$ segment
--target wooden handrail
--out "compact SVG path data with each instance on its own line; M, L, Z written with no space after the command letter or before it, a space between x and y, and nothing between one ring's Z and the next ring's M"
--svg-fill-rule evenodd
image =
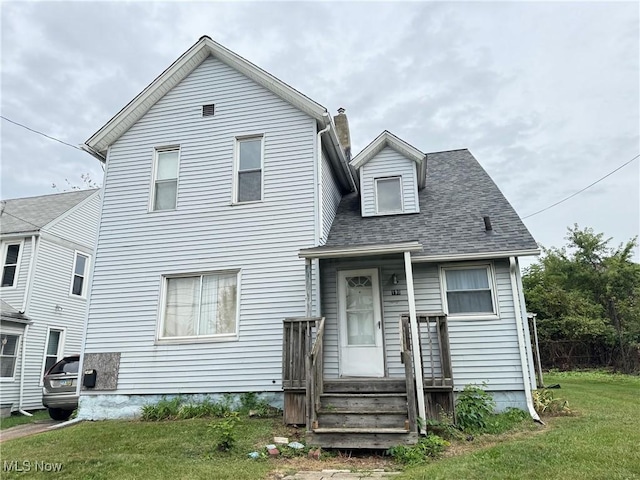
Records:
M321 317L315 324L316 328L316 334L315 339L311 348L305 359L306 373L306 396L307 410L306 415L307 431L311 431L316 428L317 420L317 415L320 403L320 397L323 392L323 340L325 324L325 318Z
M410 432L417 432L418 428L417 421L417 402L413 360L413 353L411 348L410 329L409 321L408 317L401 316L400 321L401 349L401 359L405 367L405 373L407 401L409 428Z

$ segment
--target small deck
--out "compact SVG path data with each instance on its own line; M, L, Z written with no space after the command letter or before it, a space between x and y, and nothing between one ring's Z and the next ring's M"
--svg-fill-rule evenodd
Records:
M308 443L327 448L358 448L381 449L402 444L415 444L419 437L418 420L418 402L416 383L421 386L427 418L438 418L442 412L453 413L453 385L446 318L443 314L419 315L418 335L422 337L421 330L425 330L427 346L420 342L420 357L428 367L423 373L421 382L416 382L414 359L408 315L400 317L400 329L403 341L400 354L405 366L405 378L351 378L329 379L323 376L324 317L289 318L284 321L283 363L284 415L285 424L306 424Z

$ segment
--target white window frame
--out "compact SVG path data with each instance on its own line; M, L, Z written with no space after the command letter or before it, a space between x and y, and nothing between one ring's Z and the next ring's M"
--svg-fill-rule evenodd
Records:
M75 298L79 298L86 299L88 286L87 287L88 274L90 271L91 257L92 256L86 253L74 249L74 258L73 265L71 273L71 278L69 290L69 296ZM78 257L80 255L86 257L85 268L83 279L82 290L81 295L77 295L73 293L73 289L74 279L76 275L75 271Z
M374 189L375 203L376 215L387 215L400 214L405 212L404 204L404 196L403 175L395 175L391 176L378 177L374 178ZM380 211L378 203L378 181L392 180L393 179L398 179L400 187L399 191L401 203L401 210L385 211Z
M264 132L259 134L254 134L242 135L234 137L234 149L233 153L234 157L233 164L233 175L232 198L232 205L240 205L260 203L264 202L264 168L265 146L265 136ZM243 201L238 201L239 189L239 182L240 150L239 146L241 142L246 141L259 140L261 141L261 161L260 165L261 179L261 197L259 200ZM256 169L252 169L251 171L256 171Z
M13 289L17 288L19 278L20 268L22 261L22 257L24 249L24 239L19 241L12 241L4 243L2 250L2 268L0 271L0 288L5 289ZM3 280L6 263L6 258L8 251L9 246L13 246L14 245L19 245L19 249L15 272L13 281L13 285L1 286L2 279Z
M54 364L61 360L64 356L64 346L66 338L66 328L62 327L52 326L47 327L47 333L44 344L42 365L40 379L40 386L44 385L43 384L43 379L45 371L46 360L49 355L47 355L48 344L49 342L51 331L59 331L60 333L59 341L58 345L58 349L56 353L56 361Z
M241 304L241 284L242 270L239 268L232 268L228 269L198 272L181 273L164 275L161 278L161 292L159 298L159 307L158 311L159 319L156 334L156 344L171 344L194 343L210 342L235 341L239 340L239 328ZM202 277L209 275L228 274L233 273L237 275L236 280L236 308L235 333L192 336L172 337L163 337L162 333L164 329L165 316L168 280L174 278Z
M448 264L439 265L439 273L441 289L441 299L444 311L450 319L471 319L475 320L492 319L498 319L500 315L498 306L497 293L497 287L495 269L493 262L488 263L484 262L478 262L480 263ZM447 270L460 270L479 269L482 268L487 269L488 283L491 294L493 312L484 312L454 313L450 314L449 310L447 294L446 273Z
M0 335L0 342L2 336L13 336L17 337L16 346L15 359L13 371L13 375L10 377L0 377L0 382L11 382L15 381L15 375L20 357L21 350L22 344L22 339L23 335L16 333L5 333ZM2 351L2 346L0 343L0 352Z
M181 158L181 149L180 145L167 145L169 146L155 147L153 153L153 160L151 180L148 210L150 213L165 212L172 212L177 210L178 204ZM172 209L155 209L156 183L157 182L156 177L158 169L158 163L159 153L168 152L170 151L177 151L178 155L178 162L176 176L176 190L175 207Z

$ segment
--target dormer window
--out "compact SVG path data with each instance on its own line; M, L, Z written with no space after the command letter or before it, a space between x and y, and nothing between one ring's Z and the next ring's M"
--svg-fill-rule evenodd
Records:
M403 208L402 181L401 177L387 177L385 178L379 178L375 179L376 213L382 214L403 213Z

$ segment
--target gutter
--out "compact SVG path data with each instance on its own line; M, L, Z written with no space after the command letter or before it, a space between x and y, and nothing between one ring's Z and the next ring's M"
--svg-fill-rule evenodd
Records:
M90 146L86 144L80 144L80 149L91 155L97 159L102 163L106 163L106 157L96 150Z
M421 251L423 247L419 242L406 242L380 245L369 245L346 247L342 246L338 247L322 247L303 249L300 250L298 256L301 258L334 258L376 255L391 254L409 252Z
M534 407L530 382L529 364L527 360L525 338L523 331L523 321L522 310L518 290L518 285L516 273L518 267L515 256L509 257L510 265L510 271L511 287L514 305L514 310L516 322L518 342L522 371L524 391L528 410L533 420L544 425Z
M322 180L322 142L321 138L324 133L328 132L331 128L331 124L328 124L325 128L317 132L317 139L316 144L317 152L316 175L316 182L318 205L316 219L317 223L315 245L319 245L321 240L323 224L323 203Z
M541 254L540 249L528 249L526 250L519 250L499 252L466 253L450 255L417 255L412 257L412 263L429 262L460 261L465 260L491 259L527 256L536 256Z

